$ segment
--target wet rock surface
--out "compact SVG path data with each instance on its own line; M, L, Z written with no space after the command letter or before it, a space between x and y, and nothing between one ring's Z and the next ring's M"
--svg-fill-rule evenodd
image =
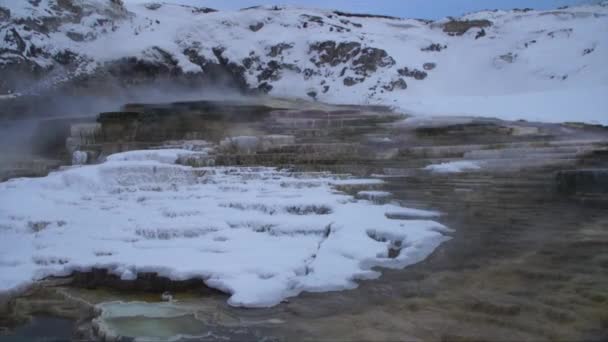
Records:
M245 310L227 306L225 294L204 290L200 281L172 282L153 275L143 274L129 284L94 272L41 282L22 295L2 300L1 326L11 327L41 313L75 320L74 337L109 338L137 335L155 325L154 335L165 339L180 332L198 336L202 325L209 334L205 338L296 340L601 340L608 336L606 309L608 298L608 217L605 210L608 131L601 126L546 124L465 118L433 120L406 120L382 107L331 106L320 103L259 98L246 103L206 101L160 105L130 104L121 112L100 114L96 122L71 124L64 137L73 151L85 151L91 164L112 153L143 148L176 147L205 151L205 158L179 161L188 165L266 165L309 171L327 171L377 177L386 182L371 188L348 186L339 190L380 202L394 201L412 208L430 208L444 213L438 220L454 230L451 240L440 246L428 259L402 270L382 270L383 276L377 280L360 282L358 289L338 292L304 293L270 309ZM480 164L480 169L459 173L435 173L423 170L427 165L472 160ZM174 301L163 302L160 295L170 290ZM49 148L48 158L57 157L57 151Z

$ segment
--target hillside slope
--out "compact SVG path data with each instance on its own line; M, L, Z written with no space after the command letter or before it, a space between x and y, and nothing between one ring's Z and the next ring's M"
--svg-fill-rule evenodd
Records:
M608 123L608 67L608 3L546 11L525 10L480 12L434 22L410 19L355 15L337 11L274 7L259 7L228 12L162 3L124 4L118 0L38 0L18 1L0 0L0 70L4 76L0 82L0 93L34 94L63 87L97 88L104 84L116 83L126 87L148 83L160 79L169 79L195 86L202 84L228 84L243 89L257 89L275 96L311 97L321 101L340 103L386 104L407 112L432 114L497 116L502 118L550 121L579 121Z

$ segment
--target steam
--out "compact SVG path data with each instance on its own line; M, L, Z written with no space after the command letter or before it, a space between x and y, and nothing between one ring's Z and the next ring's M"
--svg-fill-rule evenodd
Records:
M150 82L146 84L128 86L118 82L98 84L90 88L72 88L65 90L47 91L44 95L22 96L11 99L0 99L0 168L8 167L17 160L29 160L41 157L57 158L57 154L53 152L61 148L70 123L81 122L94 122L100 112L120 111L123 106L130 103L163 103L206 100L223 101L234 101L250 99L252 95L246 95L244 91L224 80L195 85L168 79Z

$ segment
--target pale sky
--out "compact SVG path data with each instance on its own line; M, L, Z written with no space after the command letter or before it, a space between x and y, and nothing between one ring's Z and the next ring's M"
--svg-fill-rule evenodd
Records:
M550 9L570 5L592 2L594 0L159 0L159 2L168 2L215 8L222 10L238 9L258 5L271 5L284 4L308 7L335 9L346 11L389 15L393 16L413 18L436 19L448 16L458 16L468 12L489 9L504 9L521 8ZM126 1L151 2L155 0L124 0Z

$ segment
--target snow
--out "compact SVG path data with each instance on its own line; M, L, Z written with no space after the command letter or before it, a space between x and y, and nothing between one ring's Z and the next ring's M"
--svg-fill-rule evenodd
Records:
M262 167L211 167L195 168L174 164L180 156L195 153L187 150L165 150L134 151L112 155L102 164L70 167L41 178L14 179L0 184L0 292L17 289L50 275L66 275L75 270L85 271L94 268L104 268L126 280L133 280L139 272L153 272L177 280L199 277L208 285L231 294L229 304L234 306L257 307L272 306L303 291L324 291L356 288L355 280L375 278L380 275L372 266L402 267L422 260L447 238L448 228L433 220L439 213L358 199L337 190L336 186L375 186L383 181L375 179L360 179L326 173L299 173ZM395 259L389 258L388 249L394 245L404 246L401 252Z
M13 26L26 41L28 50L32 44L49 52L48 57L37 56L36 62L42 65L53 64L51 55L68 49L82 54L82 66L73 73L90 72L104 62L126 57L156 60L162 57L152 48L159 48L169 53L185 73L202 73L201 67L192 63L183 52L188 48L210 61L218 61L212 49L221 46L223 57L239 64L252 55L259 59L245 74L248 85L254 89L264 81L272 85L271 95L308 98L306 94L311 91L317 92L317 100L332 103L389 105L403 112L419 115L465 115L558 122L573 121L608 124L608 69L604 66L608 57L608 6L599 4L572 7L556 11L486 11L466 15L461 19L490 19L494 24L486 29L486 36L475 40L478 29L472 28L462 36L448 36L439 25L448 19L429 24L413 19L352 18L338 16L329 10L306 9L286 6L276 11L266 8L208 13L198 13L190 7L164 3L153 11L138 1L125 3L126 12L96 0L78 0L80 4L88 4L86 17L80 23L63 23L56 32L45 34L27 31L19 25L8 25L0 29L0 37ZM311 44L328 40L339 42L359 42L363 46L384 49L395 61L394 65L380 68L366 76L364 82L351 86L344 85L344 77L355 76L352 60L334 65L317 65L310 59L317 53L309 48ZM39 18L54 13L50 4L55 0L42 0L37 8L24 1L13 1L8 5L14 18L29 17ZM387 92L381 86L400 77L396 70L405 67L422 70L425 63L436 63L435 67L423 81L403 76L409 87ZM259 80L258 76L271 60L315 71L310 77L285 68L279 71L276 80ZM270 47L282 43L293 45L279 56L269 56ZM94 37L78 43L65 36L70 30ZM96 19L104 13L113 13L112 22L98 26ZM440 52L420 51L433 43L448 46ZM265 24L259 31L253 32L248 26L259 23ZM310 16L321 17L323 24L309 20ZM11 49L10 42L2 41L0 47ZM61 73L55 82L67 77ZM349 29L339 31L335 27Z
M454 161L437 164L432 164L425 167L424 169L432 172L441 173L459 173L467 171L472 171L481 169L480 162L474 161L463 160L461 161Z
M414 100L404 99L399 103L399 108L412 114L425 117L432 116L478 116L499 118L505 120L522 120L544 122L582 122L594 124L608 125L608 85L602 87L560 90L489 96L430 96L418 98Z
M72 155L72 165L82 165L87 163L88 157L87 153L82 151L74 151Z

